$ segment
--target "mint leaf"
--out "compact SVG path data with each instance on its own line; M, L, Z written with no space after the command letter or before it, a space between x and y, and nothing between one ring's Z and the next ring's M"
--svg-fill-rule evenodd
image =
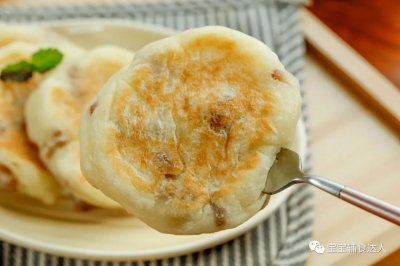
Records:
M0 79L4 81L8 80L13 81L17 81L19 82L28 80L32 75L33 70L33 66L28 62L23 60L19 62L12 64L7 65L1 72L0 75Z
M32 63L34 71L36 71L40 73L43 73L53 68L58 65L61 61L63 57L62 53L58 50L53 48L49 48L45 49L41 49L33 54L32 57Z
M34 71L41 73L43 73L55 67L62 61L63 55L60 51L54 48L49 48L45 49L41 49L33 54L30 62L24 60L16 63L7 65L0 73L0 80L4 81L8 80L20 82L25 81L32 77Z

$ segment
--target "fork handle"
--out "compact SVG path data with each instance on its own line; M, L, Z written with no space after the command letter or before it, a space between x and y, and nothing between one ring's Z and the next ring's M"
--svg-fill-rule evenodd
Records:
M381 200L342 185L338 183L322 177L311 175L306 175L297 181L301 182L305 182L313 185L318 188L335 196L355 206L365 210L384 219L394 223L400 226L400 208L396 206Z
M365 210L382 218L396 224L400 226L400 208L396 206L381 200L365 194L350 188L344 187L339 194L339 197L343 200L353 205Z

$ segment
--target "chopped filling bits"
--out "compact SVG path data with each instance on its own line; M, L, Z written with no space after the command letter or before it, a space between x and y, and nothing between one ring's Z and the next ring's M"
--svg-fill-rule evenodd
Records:
M216 225L219 226L223 226L226 224L225 209L222 207L213 202L211 202L210 205L214 213L214 220Z
M48 144L45 154L46 157L49 158L53 157L56 151L64 146L68 143L68 140L65 135L63 135L61 131L58 130L53 133L53 134L51 143Z
M212 113L209 119L209 123L211 130L219 134L224 134L229 126L229 122L227 118L227 117L224 116L217 113Z
M97 102L93 103L89 108L89 114L92 115L97 106Z
M181 173L183 169L183 164L180 159L178 154L162 151L164 152L158 152L155 157L154 162L159 172L163 173L165 178L175 178L176 176L177 175Z
M282 72L279 70L274 70L271 75L271 77L275 80L282 81L283 83L284 79Z

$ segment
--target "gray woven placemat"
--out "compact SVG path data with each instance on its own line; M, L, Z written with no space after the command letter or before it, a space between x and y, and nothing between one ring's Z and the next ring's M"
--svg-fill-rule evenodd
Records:
M221 0L217 1L203 0L187 0L182 2L142 4L124 2L119 4L92 4L47 6L1 7L0 12L0 21L15 22L23 22L92 17L125 19L160 25L180 30L207 25L221 25L240 30L263 41L275 51L287 69L299 78L301 84L303 84L303 69L304 41L298 25L298 5L302 1L287 3L283 1L263 0ZM309 253L308 244L311 239L313 214L312 199L312 193L309 187L300 186L278 210L264 222L242 236L225 244L196 253L184 256L154 261L136 262L114 262L83 260L60 257L35 251L8 243L0 241L0 264L5 266L80 265L304 265ZM307 125L306 107L303 100L303 119ZM309 171L309 155L305 159L305 168Z

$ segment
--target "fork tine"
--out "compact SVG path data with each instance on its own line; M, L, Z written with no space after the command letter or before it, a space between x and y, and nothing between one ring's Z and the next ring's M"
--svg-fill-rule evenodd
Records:
M301 178L303 174L300 169L300 163L301 161L299 155L295 152L291 150L286 148L282 148L280 152L277 154L276 159L269 172L267 177L267 181L263 192L267 194L274 194L279 192L296 183L303 182Z

